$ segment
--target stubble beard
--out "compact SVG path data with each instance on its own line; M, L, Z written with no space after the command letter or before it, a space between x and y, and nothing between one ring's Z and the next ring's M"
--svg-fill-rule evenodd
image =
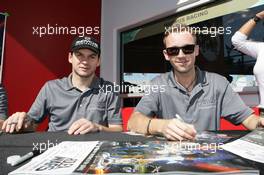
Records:
M79 77L84 79L88 79L94 76L95 73L86 74L84 75L79 73L78 71L74 70L74 74Z
M173 68L176 73L184 75L185 73L185 75L190 73L194 68L194 66L190 67L189 67L186 69L182 69L176 66L174 67Z

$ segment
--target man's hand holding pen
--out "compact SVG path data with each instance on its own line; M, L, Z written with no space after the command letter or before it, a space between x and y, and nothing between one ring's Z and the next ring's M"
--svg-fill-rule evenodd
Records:
M177 115L176 114L176 118L168 120L163 120L159 122L161 128L159 132L161 134L169 140L193 140L195 137L197 132L196 131L193 125L185 123L182 119L182 118Z

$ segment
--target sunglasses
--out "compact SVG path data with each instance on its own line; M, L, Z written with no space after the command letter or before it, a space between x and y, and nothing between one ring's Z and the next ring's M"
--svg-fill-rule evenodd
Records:
M175 47L177 46L173 47L170 47L165 49L168 55L171 56L177 56L179 53L181 49L183 53L186 54L192 54L194 52L195 44L188 44L190 45L186 45L182 47Z

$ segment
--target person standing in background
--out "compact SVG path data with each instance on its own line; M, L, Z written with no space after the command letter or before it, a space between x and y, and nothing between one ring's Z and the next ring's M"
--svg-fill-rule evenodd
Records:
M258 107L260 108L261 115L264 115L264 42L260 42L248 40L248 37L254 28L260 21L264 19L264 10L254 15L256 16L252 18L248 21L233 35L232 39L232 43L237 50L256 59L256 63L253 70L259 89L260 102ZM264 31L259 31L262 32Z

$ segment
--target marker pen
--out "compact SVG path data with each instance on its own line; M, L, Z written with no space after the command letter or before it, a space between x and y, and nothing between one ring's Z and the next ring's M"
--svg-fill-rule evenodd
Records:
M15 166L27 160L40 154L40 151L38 150L34 150L30 152L21 157L17 160L11 163L11 166Z

